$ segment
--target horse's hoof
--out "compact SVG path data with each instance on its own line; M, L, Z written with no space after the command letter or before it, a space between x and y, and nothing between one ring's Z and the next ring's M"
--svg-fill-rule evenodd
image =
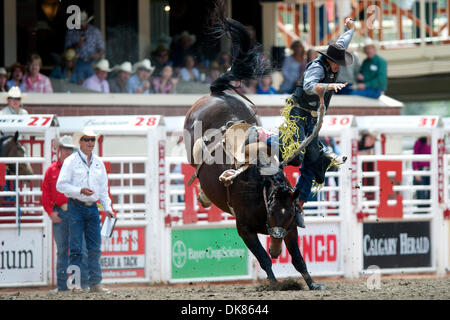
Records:
M327 289L325 285L317 283L312 283L310 287L310 290L325 290Z

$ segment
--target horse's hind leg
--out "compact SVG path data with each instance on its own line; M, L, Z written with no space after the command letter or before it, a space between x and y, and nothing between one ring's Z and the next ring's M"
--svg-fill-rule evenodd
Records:
M299 271L301 273L310 290L325 290L326 288L324 285L314 282L311 277L307 270L306 264L303 258L298 245L298 234L297 229L295 226L288 234L284 239L287 248L292 258L292 263L298 272Z
M238 232L241 237L248 248L254 254L263 270L267 273L268 278L272 283L277 281L272 270L272 263L271 259L266 251L261 244L256 233L249 233L238 229Z

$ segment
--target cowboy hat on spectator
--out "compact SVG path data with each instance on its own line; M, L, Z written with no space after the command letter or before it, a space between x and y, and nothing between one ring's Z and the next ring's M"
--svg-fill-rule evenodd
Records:
M177 42L184 38L187 38L190 42L191 46L192 45L196 42L196 36L194 34L190 34L187 30L184 31L176 37L176 40Z
M58 147L61 147L71 149L75 149L76 147L73 143L72 137L71 137L67 135L60 137L58 141Z
M4 67L0 67L0 75L3 75L8 76L8 72L7 71Z
M378 43L379 42L375 41L369 37L366 37L364 40L363 44L363 48L365 48L369 46L372 46L376 48L378 47Z
M141 61L140 61L135 64L133 68L135 72L140 69L145 69L145 70L150 72L150 74L154 72L155 67L151 65L151 63L149 59L145 59Z
M89 17L86 11L82 11L80 17L80 21L81 25L87 24L88 23L95 18L93 17L95 16L91 16Z
M110 65L109 66L109 61L105 59L101 59L97 64L93 65L93 68L96 69L107 72L111 72Z
M78 147L79 149L79 143L81 138L85 136L90 137L94 137L96 138L100 135L96 133L91 129L85 128L81 131L75 132L72 137L73 143L77 149Z
M132 74L133 72L133 70L131 62L127 61L126 61L122 63L122 64L114 66L112 70L115 71L120 72L124 72Z
M8 92L7 99L11 99L9 98L16 99L21 99L25 97L26 95L22 93L19 87L15 86L13 86Z

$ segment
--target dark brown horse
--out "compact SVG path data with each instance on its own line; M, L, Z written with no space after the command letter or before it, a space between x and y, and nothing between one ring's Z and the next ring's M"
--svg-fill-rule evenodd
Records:
M292 258L292 262L295 267L302 275L310 289L314 290L326 288L312 280L298 246L298 232L294 220L297 209L295 203L298 194L293 191L281 167L274 175L261 175L259 165L252 165L235 178L234 182L227 188L218 180L222 173L234 166L223 160L224 163L203 163L197 172L201 187L206 196L218 207L225 212L235 213L237 231L249 249L253 253L271 281L276 281L272 268L271 259L259 241L257 234L269 234L271 238L269 252L273 259L279 256L283 239ZM262 55L250 45L250 39L247 31L239 22L224 18L220 20L222 30L230 33L233 41L233 63L230 71L218 78L211 86L211 94L200 98L192 107L186 116L184 126L186 147L190 164L195 165L192 151L199 134L204 137L208 131L216 131L225 128L229 124L241 121L254 125L258 123L255 112L246 101L237 95L227 92L226 89L234 89L230 82L257 77L262 73L264 68ZM223 148L217 148L214 154L223 153L219 158L226 159L227 155Z
M13 135L8 135L0 136L0 158L5 157L25 157L26 151L24 147L18 142L19 132L17 132ZM33 175L33 171L29 163L19 163L19 175ZM7 167L9 172L13 174L16 172L16 164L8 164Z

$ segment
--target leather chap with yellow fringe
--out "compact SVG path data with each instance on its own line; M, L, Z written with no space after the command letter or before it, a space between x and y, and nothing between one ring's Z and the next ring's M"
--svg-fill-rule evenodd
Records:
M285 105L281 112L281 116L282 116L284 120L281 126L279 127L280 147L281 154L283 159L289 159L300 146L300 142L294 138L299 136L299 128L296 122L301 119L305 119L305 117L294 116L290 116L291 111L296 105L295 101L290 97L285 100L286 101Z

